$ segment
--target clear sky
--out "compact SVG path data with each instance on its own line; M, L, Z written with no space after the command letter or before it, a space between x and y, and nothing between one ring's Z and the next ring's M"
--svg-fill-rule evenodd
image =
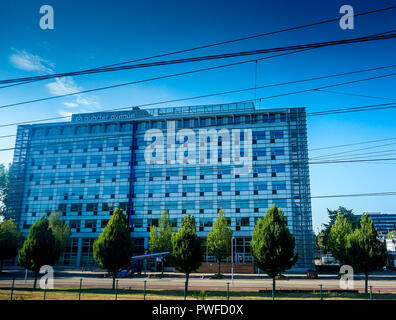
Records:
M395 1L263 1L242 0L96 1L69 1L1 0L0 5L0 79L4 79L78 70L115 63L310 23L342 16L338 11L343 4L351 4L356 13L392 6ZM16 134L16 126L1 127L1 125L74 113L96 111L251 87L255 84L255 63L233 67L64 98L0 109L0 136ZM396 42L392 39L372 42L323 48L258 62L257 86L395 64ZM254 58L246 57L221 60L107 73L44 81L0 90L0 106L7 104L190 70ZM168 57L166 59L257 49L342 39L374 34L396 29L396 10L356 18L353 30L342 30L337 22ZM396 109L333 115L308 118L308 137L309 149L380 139L396 138ZM396 191L396 160L367 163L319 164L310 166L312 196ZM312 92L263 100L259 107L306 107L308 112L391 102L391 100L317 92ZM327 208L334 209L341 205L352 209L359 214L365 211L377 211L396 214L395 196L369 197L312 199L312 207L314 232L327 220ZM395 99L395 76L337 87L333 91ZM257 90L256 95L260 97L391 73L395 68L297 84ZM389 145L357 152L362 153L386 150L385 157L392 157L396 141L381 142L334 149L309 151L312 157L385 144ZM223 103L253 98L253 91L188 101L177 105ZM44 3L54 7L54 30L41 30L39 9ZM14 147L14 137L0 139L0 148ZM0 152L0 162L11 163L13 151Z

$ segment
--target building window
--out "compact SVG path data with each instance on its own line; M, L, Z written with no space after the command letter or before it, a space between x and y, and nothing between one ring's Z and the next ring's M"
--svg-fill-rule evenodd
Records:
M270 133L270 139L283 139L284 135L282 130L271 130Z
M286 182L284 181L273 181L272 184L272 189L275 190L286 190Z
M248 227L249 225L249 217L240 217L236 218L236 225L239 226L244 227Z
M80 203L72 203L71 206L71 212L77 212L82 210L82 204Z

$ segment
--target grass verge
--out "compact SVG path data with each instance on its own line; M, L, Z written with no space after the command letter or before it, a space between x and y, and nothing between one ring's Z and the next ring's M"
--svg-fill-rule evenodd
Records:
M172 290L150 289L146 291L146 300L184 300L184 290ZM45 300L79 300L79 294L78 289L58 288L59 289L48 290L45 294ZM115 292L110 289L83 289L81 293L81 300L115 300ZM40 289L34 290L30 288L19 287L14 289L13 294L13 300L44 300L44 291ZM227 295L226 291L204 291L206 292L191 290L188 294L187 300L227 300ZM261 293L256 291L247 292L245 291L230 291L230 300L272 300L270 292ZM275 299L280 300L320 300L320 293L314 292L278 292ZM368 300L370 297L362 293L347 293L323 292L323 300ZM135 290L119 289L117 293L117 300L144 300L144 294L143 290ZM396 293L383 293L379 294L373 294L373 299L390 300L396 300ZM11 294L11 288L0 288L0 300L10 300Z

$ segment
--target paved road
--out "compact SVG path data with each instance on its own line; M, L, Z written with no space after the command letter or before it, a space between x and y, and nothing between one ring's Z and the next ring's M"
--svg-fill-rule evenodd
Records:
M223 279L210 279L208 275L199 274L195 274L190 278L189 285L189 290L225 290L228 282L230 283L230 290L251 291L263 290L264 289L270 290L272 285L272 280L264 275L235 275L233 285L229 274ZM104 276L104 272L56 271L54 277L54 284L55 288L79 288L80 277L83 279L83 288L111 288L112 284L112 279ZM119 279L119 288L143 289L145 279L148 289L183 289L185 280L183 274L168 273L162 278L158 278L153 272L149 276L142 276L131 278L123 278ZM318 290L321 283L324 290L329 289L340 289L340 282L334 274L319 275L319 279L306 279L305 274L285 274L286 279L277 280L277 289L303 289ZM369 283L372 287L374 292L396 292L396 272L391 273L377 273L370 276ZM15 278L15 286L20 287L33 286L33 275L29 273L27 281L24 280L24 271L20 270L16 271L6 271L0 274L0 287L7 287L11 286L12 278ZM354 282L354 289L364 290L364 279L362 275L356 275Z

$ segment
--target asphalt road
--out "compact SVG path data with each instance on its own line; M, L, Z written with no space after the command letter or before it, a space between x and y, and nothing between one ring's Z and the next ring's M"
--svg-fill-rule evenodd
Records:
M210 279L209 275L205 274L194 274L190 277L189 286L189 290L226 290L227 282L230 282L230 290L249 291L266 290L270 290L272 286L272 280L264 275L259 275L235 274L233 284L230 275L226 275L224 279ZM83 279L82 284L83 288L112 288L112 279L105 276L105 272L79 271L55 271L54 276L54 288L78 288L81 278ZM119 288L128 289L143 289L145 280L147 289L183 289L185 279L183 274L171 273L166 273L163 278L159 278L157 273L149 273L149 274L138 276L131 278L119 278ZM318 290L321 283L323 290L329 289L341 289L340 284L340 280L333 274L320 274L318 279L306 279L305 274L285 274L285 279L277 280L277 289L301 289ZM370 275L369 282L374 292L396 292L396 272L384 272ZM25 272L22 270L5 270L0 276L0 287L10 287L14 277L16 287L33 287L33 274L29 271L27 280L25 281ZM356 275L353 284L355 289L360 290L364 290L364 279L363 275Z

